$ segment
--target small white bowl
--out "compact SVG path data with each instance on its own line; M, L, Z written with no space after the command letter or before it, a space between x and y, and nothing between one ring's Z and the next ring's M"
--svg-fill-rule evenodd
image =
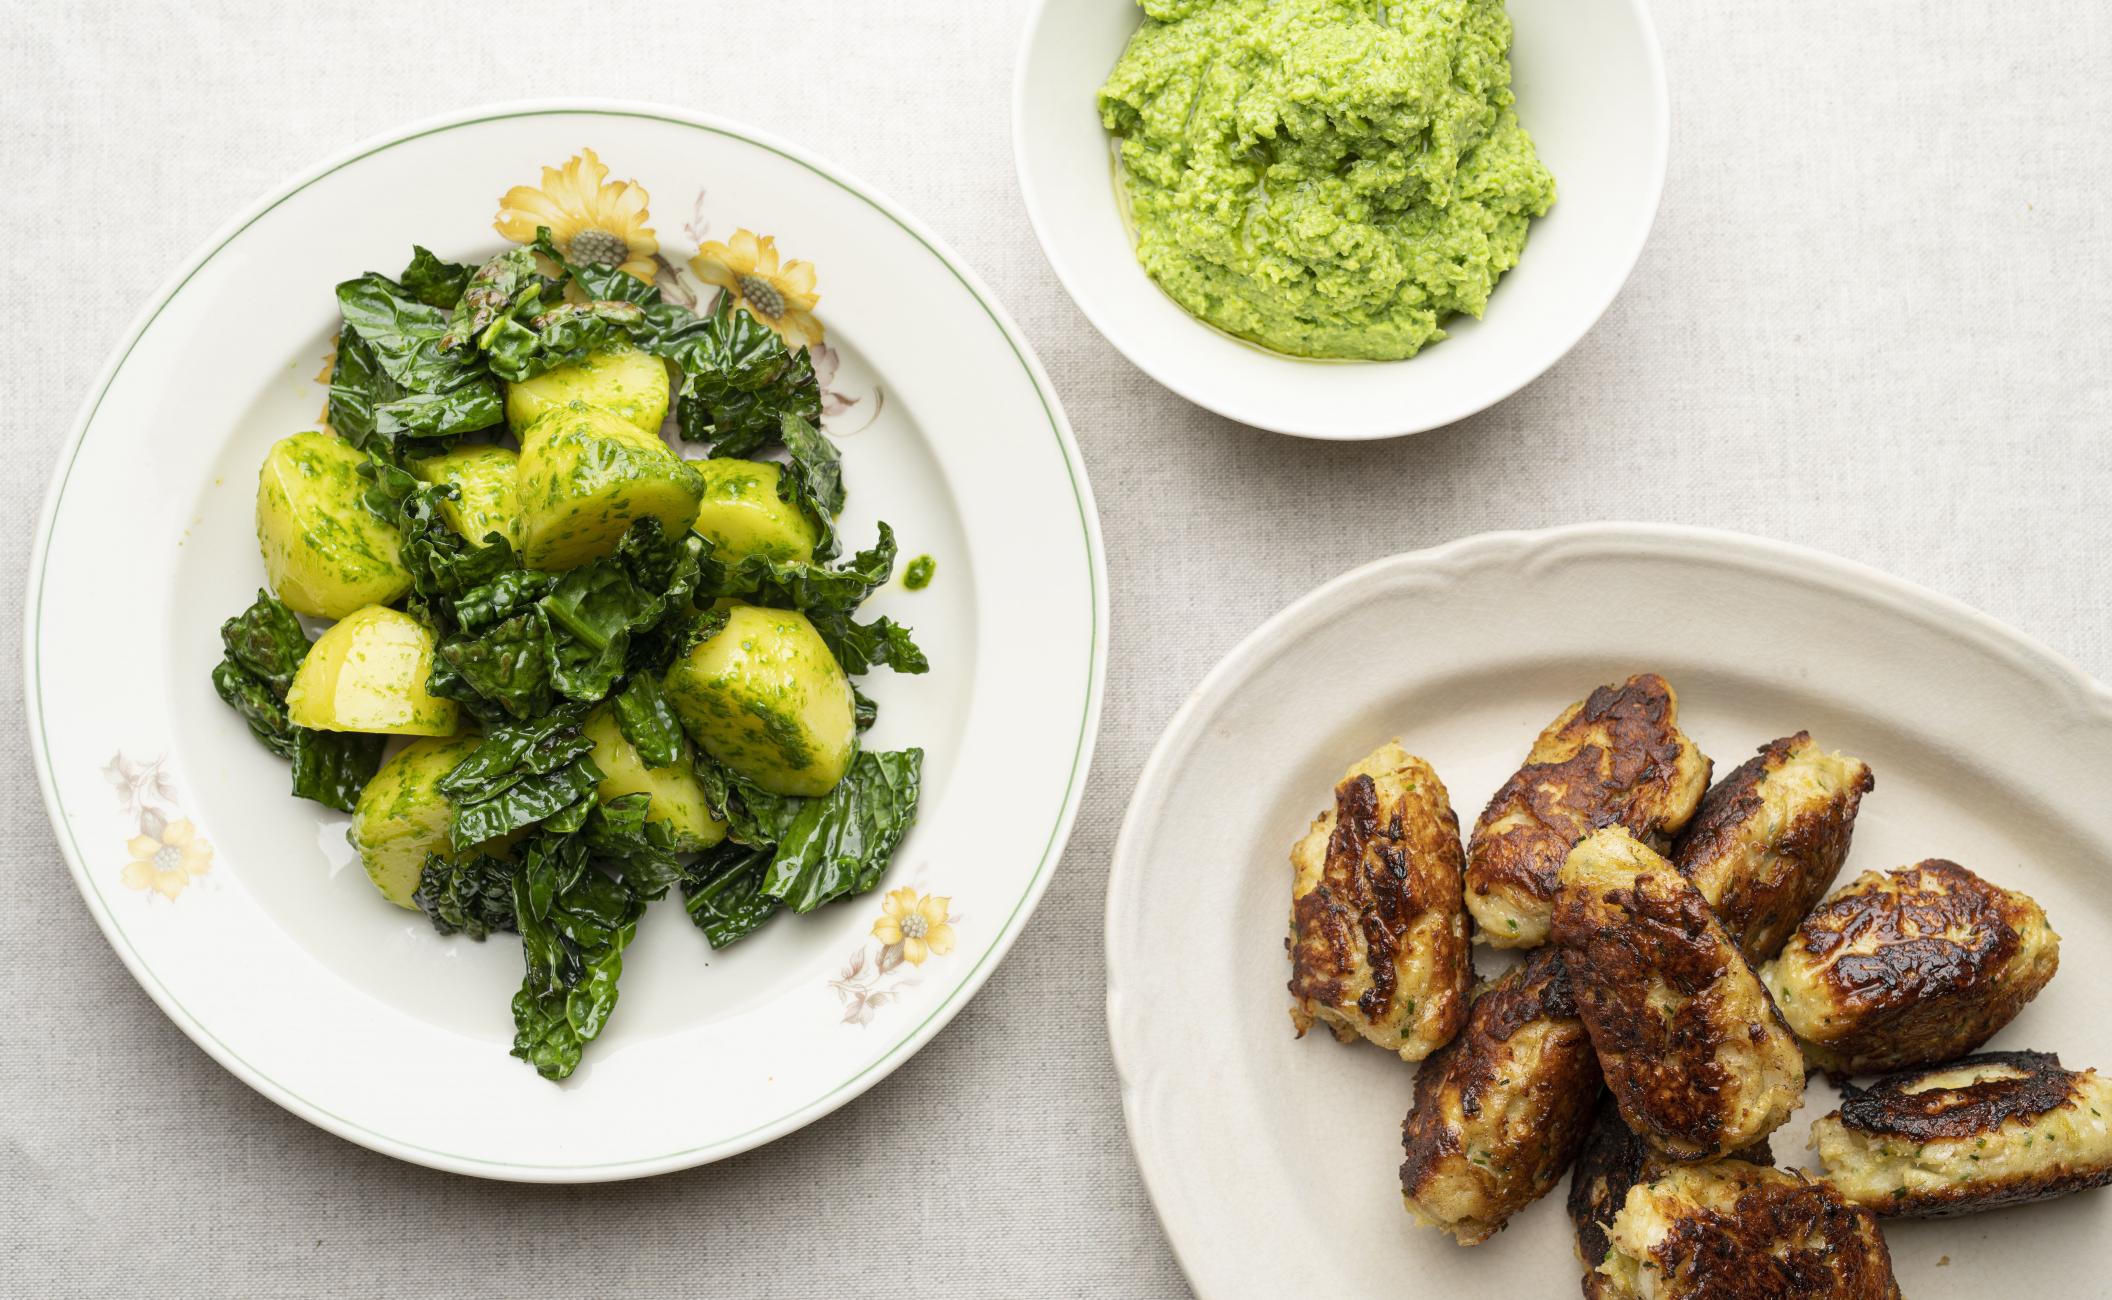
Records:
M1498 282L1484 320L1456 316L1446 327L1450 336L1404 362L1348 363L1295 359L1241 342L1200 323L1161 291L1140 267L1118 205L1111 143L1097 115L1096 94L1143 18L1134 0L1039 0L1027 28L1015 78L1014 147L1025 203L1050 263L1080 308L1107 339L1152 377L1189 400L1241 422L1297 436L1358 441L1419 432L1465 418L1509 396L1547 370L1596 323L1625 282L1646 240L1662 193L1669 143L1669 107L1662 58L1643 0L1509 0L1516 33L1512 55L1519 114L1558 183L1554 210L1533 225L1521 263Z

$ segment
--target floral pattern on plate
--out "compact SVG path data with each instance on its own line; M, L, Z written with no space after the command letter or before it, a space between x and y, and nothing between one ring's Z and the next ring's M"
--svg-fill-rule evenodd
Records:
M135 819L136 833L125 843L128 859L118 877L128 889L174 901L212 868L214 847L179 810L175 785L166 770L166 758L136 761L120 751L103 767L103 775L116 790L121 816Z
M852 952L839 976L829 981L843 1009L843 1024L870 1025L877 1011L901 999L920 982L914 974L901 970L906 964L912 972L933 957L942 957L954 952L957 938L954 923L962 919L952 911L949 896L924 894L914 885L891 890L883 899L881 914L872 925L871 938Z

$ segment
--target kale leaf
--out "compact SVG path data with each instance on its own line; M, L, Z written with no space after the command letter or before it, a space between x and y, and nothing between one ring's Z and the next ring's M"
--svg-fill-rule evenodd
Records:
M565 705L531 722L497 727L436 785L455 807L450 838L457 852L543 821L560 828L577 829L578 820L565 821L566 813L583 820L603 774L590 758L593 743L580 731L584 708Z
M682 438L710 444L713 457L747 457L783 442L785 425L792 419L817 427L821 419L819 386L806 348L789 349L775 332L723 293L710 316L694 317L695 325L654 338L647 347L677 363L684 377L674 405Z
M460 299L475 269L467 265L445 261L422 246L414 245L412 261L399 278L399 282L410 296L430 307L451 311Z
M681 883L686 909L693 922L701 929L714 949L721 949L749 935L783 907L782 902L761 889L775 849L771 846L754 847L728 840L698 859L685 870Z
M860 605L892 576L897 550L893 530L883 521L876 544L836 569L813 563L777 561L760 556L746 556L719 574L714 591L766 605L803 611L849 675L861 675L879 664L910 675L928 671L929 662L915 643L909 629L884 618L862 625L852 617Z
M649 768L669 767L681 762L688 750L680 724L664 693L659 676L651 672L642 672L631 677L622 691L614 697L612 708L619 730Z
M645 900L628 884L592 867L587 843L581 838L538 835L521 847L521 869L513 880L515 918L522 942L526 973L512 1004L516 1030L512 1054L532 1064L546 1079L563 1080L577 1068L584 1046L603 1030L616 1004L623 953L633 938Z
M502 423L503 404L497 384L477 358L442 347L451 317L388 277L370 273L337 285L336 294L343 322L332 382L331 420L340 433L372 451L377 444L401 449L408 440L435 442Z
M413 900L441 935L463 933L480 942L492 933L516 930L513 888L516 865L499 857L473 852L448 859L436 854L427 855Z
M284 699L310 644L294 613L261 589L251 607L222 625L223 660L211 673L219 697L242 717L258 740L270 751L292 762L292 793L344 812L352 811L362 790L379 766L384 738L355 733L314 731L291 723Z
M904 835L914 822L921 777L922 749L882 753L860 752L841 782L826 795L804 801L779 839L761 890L803 914L832 899L867 892L877 883Z

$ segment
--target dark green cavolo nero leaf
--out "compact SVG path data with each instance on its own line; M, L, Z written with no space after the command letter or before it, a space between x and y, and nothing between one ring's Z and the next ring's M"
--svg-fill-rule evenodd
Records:
M781 443L787 417L818 427L821 418L819 385L806 349L788 349L776 333L723 293L711 315L699 318L699 326L654 340L651 350L674 361L684 374L675 404L680 432L686 440L710 443L712 456L749 456Z
M225 657L211 674L216 693L241 716L259 741L271 752L292 761L292 793L342 811L351 812L360 793L379 766L384 740L377 736L311 730L292 724L284 707L285 694L309 649L309 642L293 612L261 589L251 607L222 625L221 634Z
M291 609L260 589L255 600L247 610L222 624L221 637L226 659L262 682L282 700L311 646L307 635Z
M514 878L514 911L523 946L525 974L512 1006L517 1029L512 1054L532 1064L546 1079L563 1080L577 1068L584 1046L600 1034L616 1005L623 953L633 938L645 901L628 883L597 871L588 860L588 846L582 839L535 836L522 847L520 872Z
M513 883L518 868L512 863L487 854L469 853L450 860L434 853L427 856L413 901L442 935L462 933L479 942L492 933L516 930Z
M414 246L413 259L399 278L399 282L409 295L421 303L438 309L451 311L460 299L475 269L471 266L445 261L422 246Z
M672 832L662 823L648 820L650 795L633 793L598 804L590 811L578 833L594 861L610 868L647 901L660 899L683 875Z
M914 822L921 778L922 750L912 749L886 753L860 752L841 783L827 795L804 801L782 834L761 887L764 893L779 899L796 912L805 913L833 899L866 892L879 880L899 843Z
M681 762L687 748L679 721L666 697L657 674L646 672L632 676L622 691L614 697L612 708L620 731L649 768L671 767Z
M379 768L386 741L383 736L344 732L330 732L294 727L291 755L294 794L344 812L352 812L362 791Z
M760 604L804 611L845 671L855 677L883 665L902 673L928 672L928 661L915 643L910 630L885 618L864 625L851 617L867 597L891 578L897 552L893 530L883 521L876 545L836 569L817 564L775 561L752 555L723 570L716 578L715 594L736 596Z
M726 841L694 862L681 879L686 910L714 949L721 949L750 935L784 906L780 900L763 892L762 885L775 850L770 846L755 847Z
M399 448L408 440L440 440L500 424L504 408L496 383L475 356L442 348L450 316L386 277L371 273L337 285L337 298L343 321L331 397L332 427L370 450L381 444Z
M472 752L436 784L455 807L450 840L458 851L547 820L553 827L576 829L578 821L564 822L567 812L582 818L603 775L590 758L593 745L580 731L584 709L570 705L528 723L493 728Z
M790 457L789 469L779 479L780 496L800 507L819 527L820 535L813 553L816 560L824 561L834 558L841 549L834 520L846 503L838 448L818 429L819 414L810 419L788 409L781 417L780 438Z
M475 364L472 353L483 346L480 337L523 305L525 299L539 301L544 282L537 268L534 248L516 246L482 264L466 280L464 288L434 338L435 349L465 367Z

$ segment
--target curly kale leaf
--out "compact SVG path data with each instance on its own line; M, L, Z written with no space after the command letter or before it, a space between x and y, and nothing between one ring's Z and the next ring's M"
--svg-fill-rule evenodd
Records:
M251 607L222 625L223 661L213 670L212 681L219 696L242 717L258 740L270 751L292 761L293 793L348 813L379 765L384 739L353 733L315 731L292 724L285 709L285 695L311 645L293 612L261 589Z
M516 930L513 882L517 867L512 863L491 855L471 852L450 860L434 853L427 855L413 901L441 935L462 933L479 942L491 934Z
M535 836L521 848L521 868L513 881L515 915L526 967L521 988L512 1001L516 1032L512 1054L532 1064L546 1079L563 1080L576 1069L585 1045L601 1033L616 1005L624 951L633 938L645 901L627 882L608 876L590 864L588 844L580 837Z
M645 671L631 677L622 691L613 698L612 710L620 731L650 769L679 765L688 751L679 721L663 690L659 676Z

